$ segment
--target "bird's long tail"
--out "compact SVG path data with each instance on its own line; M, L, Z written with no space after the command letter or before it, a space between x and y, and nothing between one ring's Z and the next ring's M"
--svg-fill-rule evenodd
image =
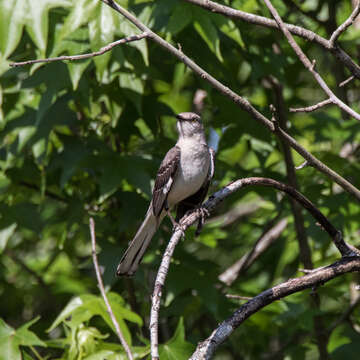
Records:
M161 214L158 218L154 216L152 209L152 203L149 207L145 219L131 242L119 263L116 274L120 276L124 275L129 276L133 275L136 271L151 240L153 236L157 230L164 216Z

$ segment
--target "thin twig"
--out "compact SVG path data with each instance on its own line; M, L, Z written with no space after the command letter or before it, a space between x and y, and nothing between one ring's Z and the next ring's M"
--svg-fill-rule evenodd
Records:
M338 326L343 322L347 320L355 309L360 305L360 295L359 295L356 300L352 303L350 305L342 315L330 325L327 331L329 334Z
M353 11L347 20L336 29L331 36L329 40L330 43L332 47L333 45L334 47L335 43L339 37L348 27L352 25L357 16L359 15L360 11L360 0L355 7Z
M339 87L342 87L346 85L354 79L355 78L353 75L351 76L339 84Z
M332 103L332 100L329 98L314 105L302 108L290 108L289 111L292 112L296 113L297 112L312 112L321 108L327 105Z
M148 33L148 38L159 44L162 47L175 56L197 74L225 96L229 98L242 109L247 112L256 120L266 127L270 131L274 133L285 141L315 168L328 176L345 190L352 194L356 199L360 201L360 190L353 185L310 153L293 138L281 128L277 127L267 118L253 107L248 100L244 99L229 88L213 77L183 53L152 31L137 18L125 9L112 0L100 0L121 14L142 31ZM359 70L359 79L360 77L360 68Z
M295 167L295 170L299 170L304 168L310 166L310 164L307 160L305 161L301 164L300 165Z
M279 238L282 233L286 227L288 222L286 218L283 218L267 231L257 240L252 249L243 256L237 261L229 267L221 274L218 276L219 280L229 286L237 279L242 272L249 268L254 261L263 253L267 250L274 241Z
M99 288L102 296L104 300L106 307L112 322L116 330L116 333L126 353L129 360L133 360L133 356L130 348L122 332L114 314L111 307L109 302L105 291L97 258L96 247L95 223L91 217L89 222L91 238L92 246L92 256L95 270Z
M218 346L228 338L236 328L240 326L250 316L271 303L282 298L305 289L320 286L334 278L349 272L360 271L360 256L344 258L327 267L315 270L311 273L295 279L291 279L272 288L268 289L256 296L240 307L226 320L219 325L205 341L199 343L196 350L193 354L190 360L201 360L210 359Z
M18 62L10 63L9 66L14 67L18 67L30 64L42 63L46 63L60 61L66 61L66 60L70 61L81 60L95 57L103 54L109 51L116 46L127 43L140 40L147 37L149 35L145 32L138 35L134 35L118 40L107 45L103 47L99 50L95 52L78 55L68 56L62 56L51 58L31 60L22 62Z
M352 109L337 97L327 85L321 76L316 70L314 65L305 54L300 47L295 41L293 37L279 15L277 11L273 6L270 0L263 0L287 39L290 45L293 49L298 57L305 67L313 76L320 86L328 96L331 102L335 104L341 109L360 122L360 116L357 112Z

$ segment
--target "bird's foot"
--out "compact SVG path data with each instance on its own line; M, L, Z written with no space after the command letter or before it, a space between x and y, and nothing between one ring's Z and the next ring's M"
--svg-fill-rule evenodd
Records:
M188 211L185 213L184 218L185 218L190 215L195 213L199 218L199 219L196 231L195 232L195 236L197 236L200 234L206 218L210 216L210 212L205 208L201 206L200 206L196 208Z
M199 219L197 228L195 232L195 236L199 236L203 227L204 223L206 218L210 216L210 215L209 211L205 208L204 207L200 207L195 210L195 212L196 210L199 216Z

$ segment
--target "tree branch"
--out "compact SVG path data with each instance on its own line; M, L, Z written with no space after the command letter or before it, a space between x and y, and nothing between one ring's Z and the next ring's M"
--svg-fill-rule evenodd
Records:
M303 207L308 210L313 217L319 222L322 227L332 238L335 245L343 256L356 256L360 255L360 251L351 247L343 240L341 234L317 208L308 199L295 189L290 186L269 178L263 178L251 177L237 180L231 183L215 193L203 204L203 214L209 213L221 202L228 196L246 186L264 186L271 187L284 192L293 198ZM186 215L180 221L180 227L176 228L167 246L158 271L154 287L150 319L151 351L152 360L159 360L158 345L158 322L162 289L164 285L169 268L171 258L177 244L187 228L197 221L201 215L201 211L196 210Z
M134 35L118 40L107 45L103 47L98 51L79 55L67 56L61 56L53 58L39 59L26 61L22 62L18 62L10 63L9 66L14 67L18 67L30 64L41 63L45 63L68 60L71 61L87 59L101 55L109 51L116 46L127 43L140 40L147 37L149 35L145 32L138 35Z
M360 304L360 294L355 301L350 304L350 305L337 320L333 322L327 330L327 331L329 334L338 326L343 322L349 319L349 318L352 313Z
M300 108L290 108L289 111L292 112L296 113L297 112L311 112L319 109L327 105L332 103L332 100L329 98L316 104L308 107Z
M177 228L174 232L169 242L162 258L161 264L158 270L155 282L154 289L152 297L152 303L150 317L150 330L151 352L151 356L152 360L159 360L158 343L158 324L159 316L160 304L162 293L162 289L165 283L171 259L176 246L179 241L184 234L184 230L181 228ZM184 229L185 229L191 225L187 225Z
M91 238L92 246L92 253L93 261L99 288L102 296L104 300L106 307L112 322L116 330L116 333L126 353L129 360L133 360L133 356L130 348L122 332L114 314L111 307L106 294L103 283L100 270L98 263L96 251L96 245L95 224L93 218L90 218L90 222L89 222Z
M305 223L301 208L298 203L291 198L290 203L294 219L296 235L298 240L300 252L300 261L308 269L313 268L311 250L305 228ZM283 88L280 82L275 78L271 76L270 80L272 84L274 91L278 117L280 124L286 130L288 121L283 92ZM318 349L319 350L320 360L328 360L327 343L327 337L324 333L323 328L324 328L322 318L320 315L314 315L313 320ZM282 145L284 153L288 183L297 190L299 190L299 186L296 175L293 158L291 153L291 149L287 143L282 141ZM320 307L320 298L315 288L311 293L312 301L310 305L318 310Z
M336 44L331 45L330 41L307 29L291 24L285 24L286 28L294 35L304 38L308 41L316 43L332 53L335 57L347 67L353 75L360 79L360 68L345 51ZM276 21L260 16L248 13L225 6L209 0L183 0L201 7L215 13L218 13L230 18L240 20L245 22L270 28L274 28L280 30Z
M309 163L307 160L305 161L299 165L297 166L295 166L295 170L300 170L311 165Z
M228 268L221 274L218 276L219 280L229 286L238 278L240 274L250 267L253 262L272 245L273 242L278 239L286 227L288 222L286 218L280 220L260 237L256 242L250 252L248 252L237 261Z
M300 206L294 199L290 199L291 208L294 218L295 228L300 250L300 260L304 265L306 267L312 268L311 252L306 235L304 220ZM277 110L277 115L280 126L287 131L287 121L288 123L287 115L283 93L283 88L281 83L274 77L270 77L270 81L274 90L275 102ZM287 142L280 139L284 155L286 168L287 178L288 184L297 190L299 190L299 185L297 180L293 158L291 153L291 149Z
M354 79L355 78L353 75L351 76L345 80L340 83L339 86L340 87L342 87L346 85Z
M282 20L277 11L273 6L270 0L264 0L265 3L275 20L287 39L290 45L293 49L300 60L304 65L307 70L311 73L320 86L328 96L332 103L336 104L338 107L353 117L360 122L360 116L357 112L352 109L337 97L327 85L319 73L315 70L315 63L310 61L300 47L295 41L293 37Z
M334 31L329 40L331 46L333 47L335 44L335 43L341 34L346 31L347 28L352 25L358 15L359 15L360 11L360 2L359 0L353 11L347 20Z
M233 315L219 325L206 340L198 344L197 349L189 360L197 360L210 359L218 346L228 338L236 328L240 326L246 319L267 305L277 300L305 289L320 286L334 278L349 272L360 271L360 256L344 258L324 268L317 269L308 274L298 278L292 279L266 290L250 300L233 313Z
M360 190L316 158L304 148L293 138L279 127L275 127L272 121L271 121L258 111L249 103L249 101L243 98L213 77L189 58L180 50L176 48L156 34L146 26L142 22L129 12L112 0L100 0L121 14L142 31L148 33L148 38L154 41L164 48L169 52L175 56L203 79L211 84L216 89L231 100L242 109L247 112L256 120L266 127L270 131L274 133L285 141L296 151L306 159L312 166L325 174L360 201Z

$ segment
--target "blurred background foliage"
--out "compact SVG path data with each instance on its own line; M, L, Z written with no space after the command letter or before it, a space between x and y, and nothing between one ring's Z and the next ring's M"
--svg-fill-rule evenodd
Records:
M215 176L210 193L238 178L252 176L270 177L288 183L282 146L274 136L155 43L143 40L116 47L110 52L90 60L9 68L9 62L95 51L110 42L140 32L127 21L98 0L0 0L0 317L0 352L3 359L123 359L124 355L98 291L93 269L88 224L90 215L95 218L100 263L110 300L122 329L138 358L149 356L148 330L150 297L157 268L171 231L171 222L165 220L135 277L128 279L115 277L116 265L143 218L149 201L154 175L163 156L176 140L174 113L192 110L195 92L200 89L207 93L202 114L210 142L217 152ZM291 207L288 198L268 188L246 188L228 198L216 210L197 239L192 228L176 250L164 293L160 319L161 359L185 359L204 338L243 301L225 297L230 293L250 297L286 279L300 275L301 262ZM271 116L269 105L277 102L270 76L278 80L286 108L311 105L326 97L292 51L280 32L223 17L180 0L118 0L152 29L172 44L180 44L183 51L219 80L250 101L264 114ZM320 356L315 333L318 320L325 334L325 346L332 359L355 359L360 350L359 308L331 331L331 326L358 296L352 289L358 277L348 274L319 289L320 306L315 306L309 289L272 304L248 319L217 352L215 359L315 359ZM306 148L356 186L360 186L359 123L330 106L313 113L291 114L286 111L288 131ZM312 167L296 171L300 191L316 204L354 246L359 245L360 206L357 201ZM327 38L352 11L351 1L274 1L272 1L286 22L306 27ZM311 59L316 59L317 68L331 87L355 109L359 111L359 92L355 81L341 89L336 85L350 76L348 71L329 53L315 44L296 38ZM219 281L219 275L252 249L257 239L279 219L286 219L287 225L267 250L229 285ZM330 264L340 256L326 235L304 211L304 225L314 267ZM340 39L341 46L357 61L360 57L359 24L355 22ZM270 16L262 1L250 0L220 1L237 9L264 16ZM293 152L295 165L301 164L302 158Z

